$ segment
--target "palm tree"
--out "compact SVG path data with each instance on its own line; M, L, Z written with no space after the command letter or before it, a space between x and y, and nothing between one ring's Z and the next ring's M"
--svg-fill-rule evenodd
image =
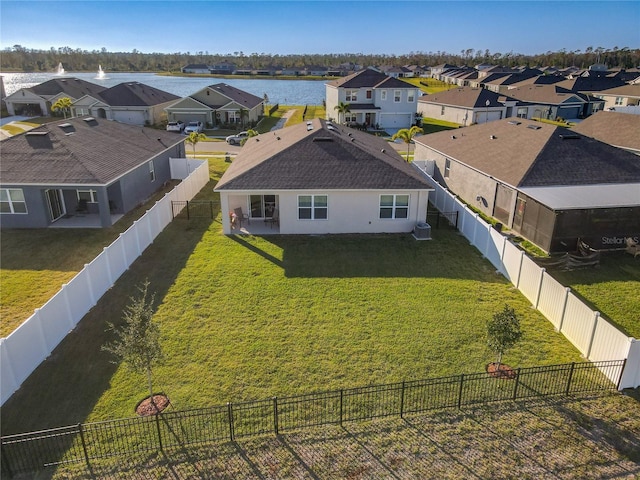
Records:
M60 110L62 111L65 119L68 111L69 113L72 105L72 100L68 97L62 97L53 104L51 108L52 112L56 112Z
M248 116L249 114L248 110L244 108L240 108L238 111L238 112L241 122L243 130L245 125L245 120Z
M407 149L407 154L406 161L409 162L410 145L414 136L424 133L421 127L413 126L409 129L400 129L397 133L392 136L392 140L400 139L404 141L407 145L408 151Z
M344 118L345 114L350 112L350 104L342 102L339 102L339 104L333 108L338 111L339 119L338 118L339 123L344 123Z
M195 157L195 148L197 143L202 140L206 140L207 136L203 133L194 131L189 134L185 141L191 145L192 145L194 159Z

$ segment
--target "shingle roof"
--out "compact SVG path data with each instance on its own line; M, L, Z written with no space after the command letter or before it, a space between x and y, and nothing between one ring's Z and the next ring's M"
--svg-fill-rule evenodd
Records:
M224 83L219 83L206 87L216 91L237 103L244 106L249 109L251 109L259 105L264 100L261 98L232 86Z
M501 93L499 94L486 89L467 87L462 87L423 96L418 98L418 103L434 103L440 105L449 105L473 108L486 107L486 100L490 101L489 106L503 106L502 102L510 100L518 102L517 100L509 97Z
M26 89L40 96L54 96L63 93L69 95L72 99L77 99L85 95L91 95L95 96L106 89L105 87L88 82L77 78L69 77L55 78Z
M347 88L364 88L368 87L373 88L416 88L416 87L408 83L398 79L390 77L383 73L371 68L367 68L358 72L354 73L343 78L328 82L327 85L336 87Z
M613 88L624 85L624 81L618 78L602 77L578 77L571 79L564 80L556 85L575 92L596 92Z
M324 120L315 119L311 123L311 130L307 124L301 124L250 138L217 185L215 190L256 190L329 189L366 190L377 189L427 189L431 186L418 171L404 160L385 140L344 126L332 126Z
M510 96L523 101L558 105L569 100L582 102L584 101L577 92L573 92L559 86L558 83L553 85L530 85L509 89L507 92Z
M430 147L442 154L513 186L589 185L603 183L640 183L640 163L634 154L576 133L570 130L543 123L517 119L506 119L472 126L454 131L440 132L414 138L415 143Z
M179 99L180 97L156 88L137 82L127 82L121 83L101 92L98 96L110 106L151 106L160 104Z
M14 136L2 142L2 161L0 165L0 176L2 184L109 184L131 169L140 165L175 144L184 141L184 137L165 131L127 125L103 119L84 120L83 118L73 118L43 125L25 134Z
M609 89L600 91L598 95L612 95L624 97L635 98L640 98L640 84L632 85L628 84Z
M590 116L572 128L572 130L584 135L594 138L598 140L617 147L632 149L640 152L640 115L604 111L600 111L595 114Z

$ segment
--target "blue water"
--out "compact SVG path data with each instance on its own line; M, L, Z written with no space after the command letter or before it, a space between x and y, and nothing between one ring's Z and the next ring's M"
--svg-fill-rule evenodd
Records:
M53 73L1 73L4 82L6 94L10 95L21 88L27 88L57 77L74 77L97 84L109 87L125 82L139 82L174 94L180 97L186 97L209 85L220 83L225 83L262 98L266 93L270 104L278 103L288 105L321 105L325 97L325 81L319 80L285 80L263 79L232 79L171 77L158 75L151 73L111 73L107 71L104 79L97 79L97 73L70 73L63 75L57 75Z

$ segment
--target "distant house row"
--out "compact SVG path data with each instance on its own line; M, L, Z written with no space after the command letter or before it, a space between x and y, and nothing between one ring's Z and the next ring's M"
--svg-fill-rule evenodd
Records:
M225 62L213 65L199 64L190 64L182 67L181 72L187 74L207 74L230 75L282 76L343 76L361 68L349 65L332 68L324 66L286 67L280 66L274 66L263 68L254 68L250 67L246 68L238 67L234 64Z

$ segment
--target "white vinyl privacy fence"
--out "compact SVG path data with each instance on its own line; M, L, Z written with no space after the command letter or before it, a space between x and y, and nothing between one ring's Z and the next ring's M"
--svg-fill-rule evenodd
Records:
M209 181L208 161L187 159L171 159L172 178L184 180L161 199L117 239L88 264L68 283L46 303L7 337L0 339L0 405L4 403L20 386L23 382L77 324L102 296L142 253L172 220L172 201L191 200Z
M429 176L436 188L430 199L440 212L457 212L459 230L494 266L497 270L508 278L532 304L537 309L590 361L613 360L627 359L624 372L619 384L619 388L634 388L640 385L640 340L629 337L615 327L606 319L583 303L572 291L555 280L504 236L484 221L479 215L468 208L446 189Z

